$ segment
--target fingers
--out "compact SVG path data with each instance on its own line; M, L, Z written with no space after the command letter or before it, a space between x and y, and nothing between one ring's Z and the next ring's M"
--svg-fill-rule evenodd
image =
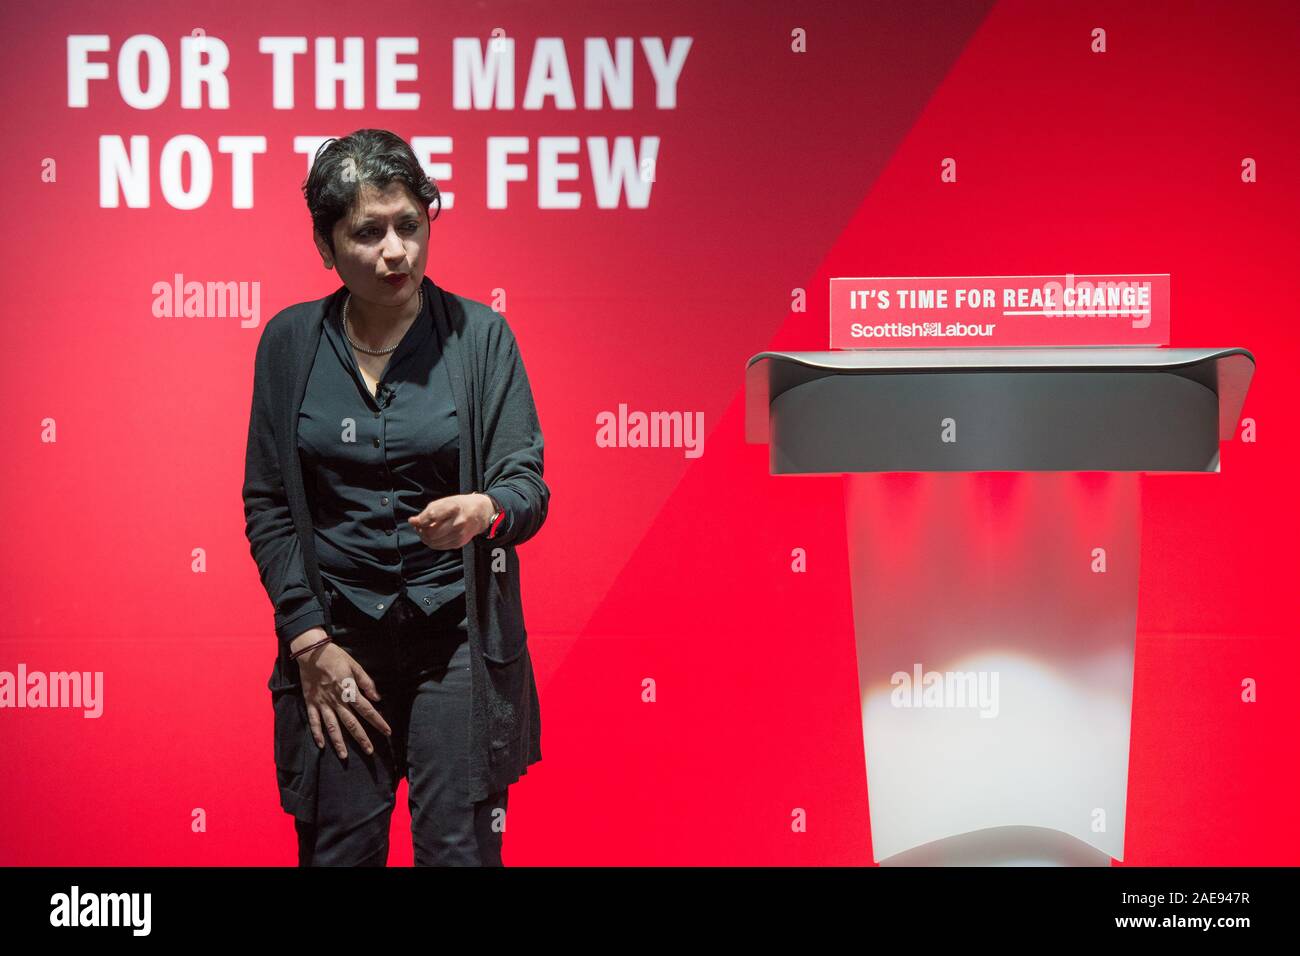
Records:
M357 685L365 696L371 700L381 700L382 698L375 683L366 670L354 658L352 662L352 675Z
M373 680L359 664L354 664L353 671L354 678L364 695L351 704L358 713L375 727L387 735L391 736L392 731L380 712L370 703L371 699L378 701L381 697Z
M351 735L368 755L373 753L373 747L361 724L346 704L331 705L328 701L316 705L320 713L320 720L340 759L346 759L348 755L345 740L344 731Z
M307 702L308 719L312 736L318 748L324 748L326 734L340 759L346 759L348 755L344 735L344 729L356 740L367 754L373 754L374 747L360 722L347 704L312 703ZM370 723L387 735L391 736L392 730L383 717L365 698L361 697L352 704ZM362 672L364 679L373 689L373 682Z
M473 537L476 524L473 495L453 495L430 502L421 513L407 520L416 528L425 544L435 550L450 550L462 547Z
M336 752L341 759L346 759L347 753L339 726L339 722L332 708L326 703L319 704L309 704L309 720L313 712L319 712L319 716L313 721L314 735L317 739L318 746L323 747L325 742L318 736L319 727L323 725L325 733L333 744Z
M360 721L352 711L351 706L341 705L336 712L337 717L347 731L357 742L366 754L373 754L374 748ZM340 755L346 758L346 750Z
M308 719L313 739L319 749L324 747L325 742L322 730L321 720L315 704L309 701L306 704L308 715Z
M429 527L443 520L442 512L447 508L443 503L444 499L435 499L428 503L420 513L407 520L419 527Z
M465 519L458 521L439 525L436 529L426 528L417 530L421 539L430 548L436 550L450 550L462 548L473 537L474 527L471 521Z
M351 706L366 720L373 726L385 734L391 736L391 729L379 711L364 697L359 697Z

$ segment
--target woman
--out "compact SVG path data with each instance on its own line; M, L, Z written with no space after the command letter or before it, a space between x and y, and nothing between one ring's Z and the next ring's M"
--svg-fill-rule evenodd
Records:
M243 491L247 538L274 611L279 651L269 683L275 712L275 757L282 808L295 816L300 865L386 865L389 823L398 779L407 775L416 865L499 865L508 786L541 758L539 706L521 605L516 547L536 534L548 514L549 490L543 479L543 439L529 383L513 334L503 317L481 303L444 291L425 276L431 207L440 195L405 142L388 131L364 129L323 144L303 187L324 268L336 269L343 286L323 299L288 306L266 324L257 349Z

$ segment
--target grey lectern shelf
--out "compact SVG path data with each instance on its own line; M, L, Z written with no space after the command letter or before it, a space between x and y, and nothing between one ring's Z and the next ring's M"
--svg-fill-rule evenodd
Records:
M1246 349L1079 347L1051 349L1018 348L931 350L919 349L758 353L746 366L746 442L771 444L770 474L833 474L863 472L1064 471L1218 472L1220 440L1232 437L1256 363Z

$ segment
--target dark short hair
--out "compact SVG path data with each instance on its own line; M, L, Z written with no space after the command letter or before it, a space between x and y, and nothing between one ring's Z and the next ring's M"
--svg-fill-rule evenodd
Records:
M364 184L385 190L393 181L402 181L426 208L437 205L431 223L441 211L440 192L435 182L424 172L410 147L402 138L388 130L364 128L341 138L330 138L316 152L311 170L302 186L314 228L334 253L333 228L353 207Z

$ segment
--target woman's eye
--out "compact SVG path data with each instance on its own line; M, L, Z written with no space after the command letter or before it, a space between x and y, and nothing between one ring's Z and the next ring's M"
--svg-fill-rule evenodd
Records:
M376 238L382 233L376 228L371 228L362 231L360 235L362 239L369 239ZM419 229L419 222L409 222L403 225L408 233L413 233Z

